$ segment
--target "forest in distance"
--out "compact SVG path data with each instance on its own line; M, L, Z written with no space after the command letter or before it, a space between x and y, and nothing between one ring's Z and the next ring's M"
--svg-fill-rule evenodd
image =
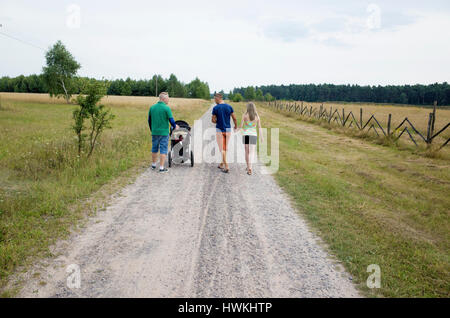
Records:
M438 106L450 106L450 84L445 82L426 85L419 84L411 85L366 86L354 85L316 84L301 84L254 86L235 88L227 94L221 90L225 98L236 102L253 100L258 101L287 100L313 102L325 102L329 101L342 102L384 103L395 104L424 105L433 105L436 100ZM155 96L162 91L167 91L173 97L210 99L214 93L210 91L209 84L197 78L186 84L178 80L179 79L172 73L169 78L164 78L160 75L155 75L150 79L135 80L130 78L110 80L101 80L107 83L107 95L138 96ZM0 92L43 93L49 92L42 74L38 75L34 74L27 76L22 75L15 77L9 77L5 76L0 78ZM85 77L76 77L72 83L73 94L79 94L85 82L95 80Z
M104 79L100 80L106 83L107 89L107 95L136 96L157 96L160 92L167 91L171 97L210 99L210 90L208 84L197 78L187 84L180 82L174 74L171 74L169 78L165 79L160 75L154 75L150 80L133 80L129 78L125 79L108 80ZM15 77L0 77L0 92L33 93L50 93L45 79L44 74L34 74L27 76L22 75ZM66 85L70 85L70 91L74 94L79 94L83 89L87 82L96 81L93 78L81 77L76 76Z
M247 87L235 88L231 94L239 94L243 96L245 100L263 100L262 96L269 95L278 100L306 101L307 102L353 102L376 103L423 105L433 105L436 100L438 106L450 106L450 86L447 82L428 85L415 84L417 85L361 86L357 85L311 84L299 85L295 84L287 85L272 85L256 87Z

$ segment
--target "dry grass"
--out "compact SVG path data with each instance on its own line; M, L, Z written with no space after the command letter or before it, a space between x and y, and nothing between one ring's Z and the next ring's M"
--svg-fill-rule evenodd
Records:
M363 119L368 120L373 113L382 126L387 127L388 114L392 114L392 129L399 125L406 116L421 133L426 133L428 124L429 114L432 110L432 108L417 107L409 106L400 106L381 104L362 104L348 103L344 104L328 103L324 103L324 107L328 108L338 109L342 112L343 107L347 115L351 110L357 119L359 118L360 107L363 109ZM450 109L437 108L436 117L435 132L450 122ZM307 105L311 105L314 107L320 107L321 104L317 103L307 103ZM445 138L450 138L450 130L447 130L444 134Z
M426 138L429 114L433 108L405 106L399 106L380 104L339 103L323 103L324 107L328 110L332 107L333 111L337 109L341 117L344 108L346 117L351 111L359 122L360 109L363 108L363 122L364 124L373 114L386 131L387 129L388 115L392 113L392 120L391 127L392 131L407 117L418 131ZM417 151L428 157L445 158L450 158L450 147L448 146L438 152L438 148L450 137L450 127L433 140L433 144L431 148L427 148L426 143L407 125L410 132L420 147L416 148L406 132L402 136L397 144L401 148L406 148L410 150ZM378 143L388 145L392 145L395 143L385 138L379 138L373 130L367 133L367 128L363 131L345 128L334 122L330 124L307 116L308 115L300 116L294 113L283 110L282 112L287 116L292 117L301 117L308 121L320 124L323 127L336 130L357 137L372 139ZM436 120L434 134L442 128L450 122L450 109L440 109L438 108L436 112ZM319 108L322 103L308 103L304 102L303 106ZM383 136L377 125L375 125L380 135ZM400 130L394 133L399 134Z
M157 97L143 96L114 96L110 95L103 98L101 102L107 106L119 106L140 108L141 107L147 107L156 103L158 99ZM3 102L13 101L22 102L52 104L65 104L65 100L62 98L52 98L47 94L17 93L0 93L0 97ZM186 107L198 105L205 102L204 100L195 99L172 98L170 103L173 110L179 107ZM74 99L77 95L73 95Z

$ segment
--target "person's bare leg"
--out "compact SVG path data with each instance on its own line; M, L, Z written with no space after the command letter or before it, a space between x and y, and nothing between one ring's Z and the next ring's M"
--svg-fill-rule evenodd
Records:
M152 153L152 165L156 165L158 153Z
M253 145L252 144L248 145L249 147L249 169L252 170L252 164L254 160L255 146L257 145Z
M230 169L229 168L226 157L227 156L227 152L228 151L224 150L222 152L222 162L226 170Z
M249 145L247 144L243 145L245 146L245 158L247 167L247 171L250 167L249 162Z
M163 167L165 164L165 160L167 155L165 154L160 154L160 167Z
M224 166L223 155L223 151L222 147L223 143L223 137L221 133L216 133L216 138L218 145L219 151L221 152L222 156L222 161L219 165L222 169Z
M227 157L226 159L227 153L228 145L230 138L231 133L227 133L226 135L225 144L225 150L223 150L222 154L223 160L224 166L225 164L225 169L228 170L229 168L227 161Z

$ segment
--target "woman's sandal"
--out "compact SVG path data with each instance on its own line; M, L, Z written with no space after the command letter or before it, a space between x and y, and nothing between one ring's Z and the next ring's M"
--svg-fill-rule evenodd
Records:
M252 175L252 169L248 169L247 172L248 175Z
M224 168L219 165L217 168L223 170Z
M227 173L229 172L229 169L224 169L226 168L222 169L222 172Z

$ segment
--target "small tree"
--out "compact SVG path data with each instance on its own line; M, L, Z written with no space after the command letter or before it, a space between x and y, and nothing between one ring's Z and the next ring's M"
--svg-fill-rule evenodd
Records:
M256 101L263 101L264 99L263 91L259 88L256 90L256 94L255 97Z
M239 93L237 93L233 95L233 102L240 102L244 100L243 96Z
M230 90L229 94L228 95L228 100L233 101L234 95L232 91Z
M50 97L57 96L55 97L63 96L69 104L73 89L72 80L81 66L74 58L70 52L64 46L61 41L58 41L46 54L46 65L43 69L44 78L49 90Z
M246 88L244 95L245 95L245 99L248 101L250 101L255 100L256 96L254 87L250 86Z
M188 96L192 98L200 98L208 100L211 98L210 93L209 87L207 83L201 81L197 78L196 78L188 84Z
M265 100L268 101L272 101L276 99L269 93L266 93L264 97Z
M73 115L75 124L74 124L73 128L77 136L78 146L78 153L81 157L81 152L87 137L89 142L88 157L90 157L96 145L98 138L104 130L111 127L111 122L115 116L111 113L109 109L105 109L103 105L98 105L98 103L106 93L107 89L104 82L94 81L86 85L85 92L86 96L80 94L77 99L78 109L74 110ZM88 118L90 122L90 126L86 127L85 122ZM88 129L88 133L84 132Z

